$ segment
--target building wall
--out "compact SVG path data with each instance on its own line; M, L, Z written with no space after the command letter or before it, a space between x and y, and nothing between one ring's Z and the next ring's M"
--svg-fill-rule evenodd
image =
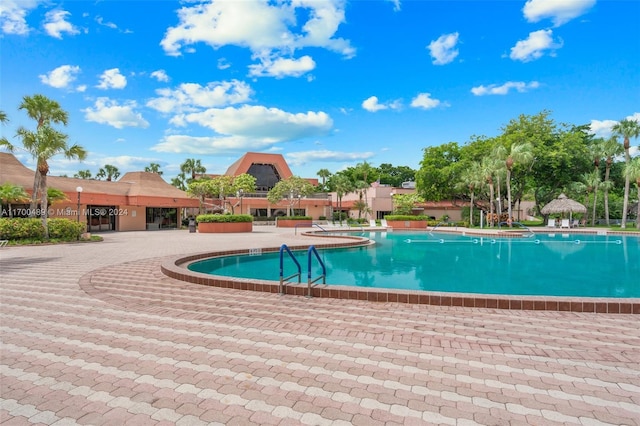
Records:
M117 231L127 231L146 230L146 207L136 206L119 206L119 208L123 214L119 215L116 220Z

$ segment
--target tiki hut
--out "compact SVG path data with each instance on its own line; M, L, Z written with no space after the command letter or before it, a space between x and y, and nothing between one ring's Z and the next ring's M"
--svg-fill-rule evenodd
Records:
M584 205L576 201L569 198L563 193L555 199L550 202L541 209L541 213L545 215L557 213L563 214L568 213L571 219L573 213L586 213L587 209Z

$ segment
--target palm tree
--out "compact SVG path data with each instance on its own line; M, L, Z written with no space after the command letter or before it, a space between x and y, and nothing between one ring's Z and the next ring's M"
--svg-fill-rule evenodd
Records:
M177 188L182 190L186 190L186 184L185 186L186 178L184 172L180 172L176 177L171 179L171 185ZM189 183L193 181L192 179Z
M475 191L481 187L483 183L483 171L480 163L475 162L463 171L460 177L460 184L470 195L470 225L473 226L473 211L475 199Z
M342 199L345 194L347 194L353 190L353 185L351 181L345 176L341 175L336 175L333 180L332 184L336 193L338 204L339 216L340 224L342 224Z
M636 157L626 165L624 170L625 178L630 180L634 180L636 185L638 196L637 208L636 223L636 228L640 230L640 157Z
M112 165L106 164L102 169L101 167L96 175L96 178L99 179L106 178L107 181L112 181L113 179L117 179L120 175L120 173L117 167Z
M148 166L146 166L144 171L147 172L155 173L159 175L162 175L163 173L160 169L161 166L157 163L153 163L153 162Z
M23 202L29 200L29 195L27 194L22 186L6 183L0 186L0 204L7 204L8 210L8 216L13 218L13 213L12 204L17 203Z
M597 169L589 173L585 173L582 177L586 186L587 194L593 191L594 195L592 211L591 224L593 226L595 225L596 211L596 206L598 191L598 189L601 185L601 180L600 173L598 169Z
M23 147L28 152L37 160L36 172L40 177L38 186L35 192L35 200L40 192L41 202L40 208L45 240L49 238L47 219L47 210L48 206L47 191L47 175L49 171L49 166L48 161L53 157L60 154L64 155L67 159L77 159L82 160L86 158L86 150L78 145L69 146L67 142L68 137L67 135L52 128L47 123L34 132L30 131L22 127L18 129L17 134L22 140ZM15 147L11 145L7 147L12 151Z
M614 186L610 178L610 172L614 157L620 155L624 152L624 148L619 142L616 136L612 136L602 144L602 153L605 157L605 174L604 181L602 185L603 189L604 197L605 217L607 226L610 224L609 203L608 195L609 191Z
M68 113L62 109L59 103L40 94L30 96L25 96L18 110L25 110L29 118L33 119L37 122L36 133L40 131L45 126L49 126L53 123L67 125L68 121ZM41 171L37 168L35 172L33 189L30 209L32 218L36 216L37 196L39 190L46 195L46 188L41 185ZM12 145L6 141L0 141L0 144L5 144L10 151L13 151ZM18 128L18 135L24 134L24 129Z
M75 174L74 173L74 178L84 179L84 180L93 178L92 177L92 174L90 170L88 169L84 170L77 171L79 172Z
M322 177L322 189L325 190L326 190L326 179L330 177L331 176L331 172L327 169L325 168L318 170L317 174L321 179Z
M0 124L4 124L8 122L9 120L5 112L0 110ZM8 144L8 140L3 136L1 137L0 138L0 146L4 146L4 145Z
M627 119L623 119L612 127L612 131L614 135L622 137L624 141L623 145L625 153L625 168L629 165L631 159L629 151L630 149L630 138L637 138L640 134L640 124L638 121ZM629 196L630 178L627 174L625 177L625 182L622 217L621 228L626 228L627 210L628 210Z
M494 184L494 178L495 168L496 164L491 157L486 157L482 159L480 167L485 181L489 187L490 199L490 218L492 218L494 214L494 197L495 193ZM493 221L490 221L490 226L493 226Z
M201 164L201 160L197 159L187 159L181 164L180 168L181 172L187 174L187 173L191 175L191 180L196 180L196 174L201 174L206 173L206 168Z
M511 146L511 149L505 161L506 171L506 181L508 205L508 216L509 226L511 226L512 210L511 187L511 176L513 167L516 163L521 164L525 164L530 163L533 159L533 145L527 142L515 143Z

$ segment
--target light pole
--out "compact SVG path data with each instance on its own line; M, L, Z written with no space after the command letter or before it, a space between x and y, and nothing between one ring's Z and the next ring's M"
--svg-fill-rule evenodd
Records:
M83 191L83 188L80 186L79 185L76 189L77 193L77 221L79 224L80 218L80 203L81 199L80 198Z

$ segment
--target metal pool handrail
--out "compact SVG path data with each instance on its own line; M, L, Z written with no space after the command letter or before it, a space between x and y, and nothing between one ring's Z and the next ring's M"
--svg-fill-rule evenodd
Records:
M282 296L284 293L284 281L292 278L298 276L298 282L301 283L301 266L287 245L283 244L280 248L279 252L280 266L280 277L279 292ZM298 272L287 277L284 277L284 269L283 264L284 254L285 250L288 253L289 257L293 260L297 267Z
M316 248L313 245L308 248L308 256L307 254L308 262L308 293L307 297L312 297L311 292L311 284L321 279L325 285L326 283L326 268L324 263L320 257ZM314 254L322 268L322 275L312 280L311 275L312 267L311 263L312 259L312 254Z

